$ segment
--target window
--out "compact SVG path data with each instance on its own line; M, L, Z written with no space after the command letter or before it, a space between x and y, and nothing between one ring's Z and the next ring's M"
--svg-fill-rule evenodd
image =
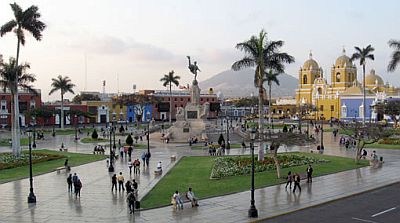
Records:
M334 105L331 105L331 111L334 111Z
M347 107L344 103L341 108L341 116L342 118L346 118L347 116Z
M6 100L2 100L1 103L1 110L4 110L2 111L7 110L6 106L7 102Z
M305 74L303 77L303 84L307 84L307 76Z
M174 101L177 101L177 98L174 98Z
M339 72L336 74L336 82L340 82L340 78L341 76Z
M183 101L183 98L180 98L180 101Z
M323 112L324 110L324 106L322 105L320 105L320 111Z

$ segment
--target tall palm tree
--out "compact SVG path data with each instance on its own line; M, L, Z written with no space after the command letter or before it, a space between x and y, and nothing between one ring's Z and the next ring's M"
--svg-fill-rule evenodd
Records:
M17 50L16 57L14 65L18 67L20 48L20 44L25 45L25 36L24 31L31 33L36 40L39 41L42 39L42 31L45 29L46 25L42 22L39 19L41 15L38 11L38 6L32 6L23 11L21 7L15 3L10 4L10 5L15 17L14 19L9 21L0 27L0 37L4 36L7 33L12 31L16 34L17 38ZM12 145L13 151L18 151L20 150L19 119L19 113L18 88L19 87L15 86L12 88L16 89L13 96L15 101L14 102L13 112L12 117Z
M270 69L269 72L265 73L265 81L267 82L269 89L269 111L268 118L270 129L271 127L271 109L272 93L271 95L272 84L274 83L278 85L280 85L278 78L279 73L275 72L274 73L272 69Z
M394 48L394 50L391 56L391 59L389 63L388 68L387 68L389 72L393 72L396 68L397 66L400 62L400 41L396 40L390 40L388 43L391 48Z
M12 117L13 120L17 120L18 125L12 125L12 131L13 135L12 142L13 148L12 146L14 156L19 156L21 152L20 143L20 135L17 126L19 126L19 115L14 111L17 106L16 103L18 103L18 88L37 94L37 92L30 83L36 81L35 75L27 73L27 70L31 67L27 63L20 65L16 65L16 59L10 58L8 63L4 63L0 65L0 87L5 93L7 89L10 91L12 97L11 101Z
M59 90L60 90L61 94L61 116L60 120L61 124L61 129L64 129L64 94L69 92L73 94L75 94L73 90L74 85L75 86L72 82L71 84L71 79L67 76L63 77L60 75L56 78L52 78L52 85L51 83L52 88L49 93L49 95Z
M366 109L365 105L366 95L365 88L366 90L365 83L365 70L366 60L369 59L374 60L374 55L371 53L375 50L374 49L371 45L366 46L368 47L362 49L356 46L355 48L356 52L354 53L350 59L352 61L359 60L360 62L360 67L362 64L363 72L363 125L365 125L365 113Z
M254 85L259 91L259 126L260 148L263 148L262 136L263 130L263 100L265 92L263 85L264 74L266 69L272 69L280 73L284 73L284 63L290 63L294 62L294 57L286 53L280 52L279 50L284 44L284 42L280 40L278 41L272 41L268 40L266 32L262 29L258 36L253 35L249 40L237 44L236 48L242 51L246 54L242 59L233 63L232 69L236 71L244 68L251 67L255 67ZM263 160L263 154L260 154L259 159ZM263 149L259 150L263 152Z
M168 75L164 75L164 77L159 80L162 82L163 82L163 86L165 87L169 85L170 97L169 99L170 103L169 121L169 124L171 124L172 120L172 84L173 84L178 87L179 83L180 76L174 76L174 72L173 70L169 72Z

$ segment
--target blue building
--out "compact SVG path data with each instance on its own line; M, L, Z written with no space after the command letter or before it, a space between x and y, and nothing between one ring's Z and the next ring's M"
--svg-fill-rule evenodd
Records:
M136 117L138 113L141 113L141 117L142 116L140 121L145 122L151 121L153 113L153 106L150 104L149 104L141 107L139 106L141 105L130 105L126 107L127 109L126 113L127 115L127 119L129 123L135 122L137 121Z

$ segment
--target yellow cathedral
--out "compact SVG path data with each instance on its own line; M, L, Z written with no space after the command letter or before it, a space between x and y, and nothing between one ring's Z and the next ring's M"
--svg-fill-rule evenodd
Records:
M343 48L342 55L337 58L330 70L330 81L329 85L324 77L323 70L313 58L310 52L309 58L299 70L299 84L296 90L296 103L304 117L311 119L323 120L336 119L340 119L341 117L350 118L358 118L362 117L362 109L349 109L349 102L345 101L351 99L357 102L359 107L362 100L362 86L357 79L357 68L347 55ZM381 77L375 74L373 68L366 77L366 98L368 98L370 104L378 100L378 97L385 99L389 96L399 97L400 93L400 89L384 83ZM367 114L372 116L373 112L368 109Z

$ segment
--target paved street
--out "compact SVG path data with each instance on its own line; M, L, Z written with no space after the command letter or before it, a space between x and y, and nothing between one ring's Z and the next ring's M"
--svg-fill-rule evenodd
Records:
M400 195L399 190L400 184L396 182L396 184L369 192L343 199L333 202L299 211L289 214L269 219L261 222L270 223L296 223L300 222L317 223L324 222L331 223L329 222L354 223L360 222L381 223L394 223L399 222L400 216Z
M199 208L192 208L188 204L183 211L173 211L171 206L137 212L133 215L128 215L124 193L111 193L110 175L107 170L105 161L100 161L73 168L72 172L77 172L83 183L82 195L81 199L76 199L67 193L65 172L58 174L54 172L35 177L34 181L35 191L38 201L37 205L29 206L26 202L29 189L29 181L25 179L0 185L0 222L69 222L74 221L97 222L129 222L133 220L137 222L247 222L253 220L247 217L247 213L250 203L250 192L246 191L225 196L201 200ZM289 212L358 193L399 181L398 174L400 155L397 151L379 150L379 155L385 156L385 163L382 169L373 169L368 167L315 178L312 185L302 183L303 191L295 194L285 190L283 185L279 185L256 190L256 206L259 211L259 219ZM143 197L158 181L161 177L156 177L153 172L158 161L162 161L165 174L176 162L170 162L170 156L175 155L179 158L188 155L206 155L208 151L199 149L193 151L185 144L165 144L152 137L152 157L149 168L143 169L140 175L131 177L139 181L139 198ZM354 151L339 148L330 133L325 133L326 154L351 156ZM91 145L70 142L65 146L72 151L90 153L93 149ZM60 136L51 142L44 141L40 148L58 149L53 147L61 140L67 141L73 136ZM116 172L123 171L125 176L129 178L127 174L128 169L125 160L117 160ZM231 149L230 154L248 154L249 150ZM299 148L281 148L281 152L298 150ZM139 156L142 150L134 155ZM172 192L164 196L172 196ZM309 148L300 148L305 151Z

